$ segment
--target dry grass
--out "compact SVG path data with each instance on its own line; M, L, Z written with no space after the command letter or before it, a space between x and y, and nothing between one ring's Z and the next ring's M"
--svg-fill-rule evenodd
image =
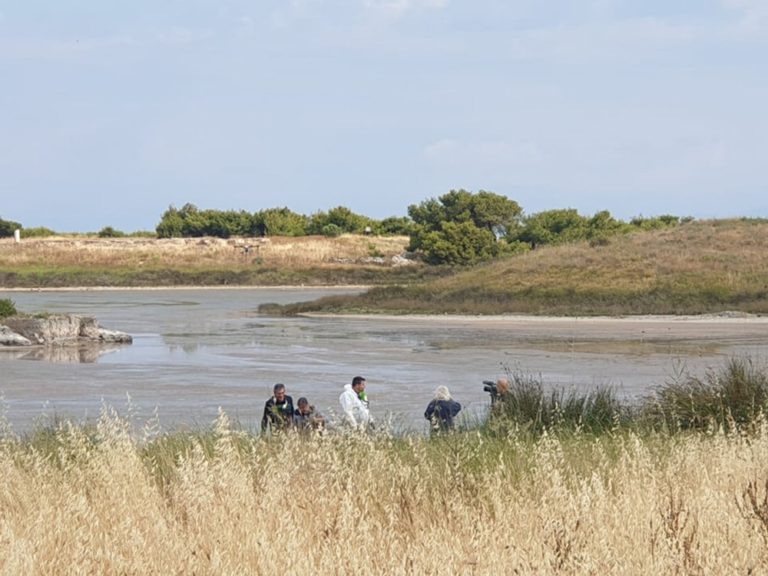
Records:
M737 287L754 282L758 278L765 284L768 267L768 221L719 220L688 223L675 228L613 237L607 246L593 247L586 243L555 247L545 247L511 259L486 266L482 274L482 284L489 287L526 289L555 284L587 290L641 291L670 282L698 281L730 287ZM457 283L469 283L472 277L479 277L477 272L441 282L447 287Z
M471 433L430 440L332 436L309 439L289 437L266 441L232 430L223 416L212 435L176 446L170 438L144 446L117 418L105 416L94 431L62 426L55 434L55 447L46 449L8 437L0 444L0 570L4 574L267 574L271 573L328 574L768 574L768 473L764 462L768 447L768 434L665 437L544 438L531 444L515 437L487 438Z
M0 268L22 271L26 268L51 267L77 267L120 268L153 267L203 269L208 268L232 268L251 267L255 263L271 266L303 268L338 264L340 260L355 261L377 254L389 258L403 253L408 242L408 237L373 237L345 235L335 238L328 238L316 236L293 238L287 237L231 239L204 238L178 239L59 237L24 240L16 245L11 238L0 240ZM243 248L247 246L251 247L247 253Z

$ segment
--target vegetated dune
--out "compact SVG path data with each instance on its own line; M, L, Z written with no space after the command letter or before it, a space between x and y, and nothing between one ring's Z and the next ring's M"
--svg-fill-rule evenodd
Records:
M586 242L568 245L541 248L467 269L456 274L414 286L377 287L357 297L332 298L313 303L286 307L287 313L310 311L355 311L401 313L448 313L481 314L517 313L568 315L663 314L699 314L734 310L750 313L768 313L768 220L716 220L687 223L674 228L616 236L593 245Z

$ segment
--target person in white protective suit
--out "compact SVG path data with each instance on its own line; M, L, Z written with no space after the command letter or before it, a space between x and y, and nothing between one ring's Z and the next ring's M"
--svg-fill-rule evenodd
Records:
M344 424L354 429L365 430L372 424L372 419L367 404L361 398L361 394L365 394L366 379L360 376L356 376L353 380L351 384L346 384L339 398L342 414L342 419ZM362 397L367 399L367 395Z

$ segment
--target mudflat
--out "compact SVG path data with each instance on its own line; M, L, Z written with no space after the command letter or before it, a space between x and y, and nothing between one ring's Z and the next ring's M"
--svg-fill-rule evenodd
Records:
M340 315L320 313L308 313L303 316L319 318L328 317L365 319L383 322L411 322L430 326L443 325L448 329L471 327L480 330L499 331L514 339L525 340L532 338L554 340L615 340L666 341L699 340L707 342L748 340L768 336L768 317L738 313L725 313L719 314L673 316L663 315L578 317L515 315L407 315L351 314Z

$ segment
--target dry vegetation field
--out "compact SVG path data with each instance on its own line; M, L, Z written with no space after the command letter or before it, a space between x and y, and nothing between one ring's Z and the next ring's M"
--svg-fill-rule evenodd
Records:
M119 419L105 415L94 430L63 426L47 435L45 444L4 435L0 451L0 574L571 574L768 574L768 433L765 428L754 436L718 433L674 436L543 437L537 440L466 433L435 439L346 436L259 438L232 429L223 414L214 431L203 435L180 435L141 440Z
M16 245L11 238L0 240L0 268L19 268L41 266L143 267L150 266L202 268L232 266L251 266L256 259L262 264L270 266L307 267L334 264L344 261L356 261L377 255L389 258L403 253L408 242L408 237L388 237L345 235L334 238L316 236L302 237L244 238L231 239L205 238L176 238L172 239L73 237L30 238Z
M345 280L356 270L364 268L379 270L382 275L394 269L406 268L398 257L402 255L408 243L408 237L386 237L343 235L337 238L307 237L240 238L236 239L200 238L171 239L132 238L62 237L24 239L18 245L11 239L0 240L0 284L10 287L119 285L124 286L179 285L195 283L215 285L226 284L322 283L332 281L336 272Z

